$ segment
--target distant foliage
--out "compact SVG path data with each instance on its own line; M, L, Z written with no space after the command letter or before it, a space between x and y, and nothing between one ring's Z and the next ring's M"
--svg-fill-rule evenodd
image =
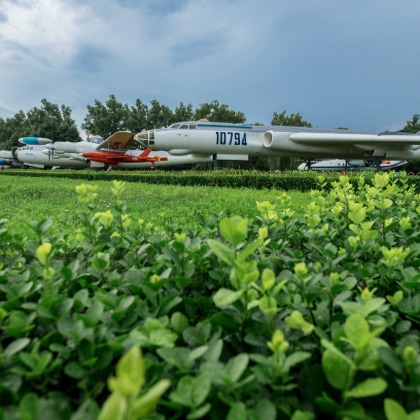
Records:
M273 125L290 126L299 127L312 127L312 124L304 120L303 119L302 115L299 113L292 113L288 115L287 116L286 111L281 112L283 113L277 114L279 113L274 112L273 117L271 123Z
M17 142L20 137L29 136L36 136L49 138L58 141L81 141L75 120L71 116L71 109L64 105L59 106L51 103L45 99L42 99L40 108L35 107L26 113L20 111L13 117L5 119L7 120L0 119L0 148L9 149L16 146L23 146Z
M416 133L420 132L420 114L414 114L412 119L411 121L407 121L407 123L404 127L403 130L409 133Z
M219 104L218 100L214 100L210 103L201 104L199 108L194 112L194 120L205 119L216 122L241 123L245 123L245 115L241 112L237 112L230 109L228 105L223 104Z
M191 104L186 105L182 102L173 111L167 106L161 104L156 100L150 101L150 106L144 104L141 100L137 100L134 106L130 107L121 103L116 100L115 96L111 95L109 100L104 105L100 101L96 100L94 106L87 106L88 112L81 127L90 134L98 134L106 138L116 131L123 130L134 132L139 132L143 130L149 129L166 127L176 122L185 121L196 120L204 118L210 121L239 123L245 121L245 114L231 110L227 105L221 104L216 100L209 103L201 104L199 108L194 111Z

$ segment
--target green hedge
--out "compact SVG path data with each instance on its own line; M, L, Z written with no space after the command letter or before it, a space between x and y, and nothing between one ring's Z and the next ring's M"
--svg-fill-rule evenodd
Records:
M5 175L24 176L61 177L91 181L100 180L120 180L126 182L140 182L156 184L200 186L216 186L237 188L244 187L260 189L265 188L272 189L309 191L316 188L318 184L317 177L322 176L329 181L337 180L340 174L336 173L301 172L294 171L290 172L275 172L271 173L255 171L221 170L208 172L190 171L161 171L157 170L141 171L113 171L107 172L103 171L81 170L76 171L62 170L8 170L0 172ZM420 176L408 176L408 183L414 187L416 191L420 191ZM361 173L348 173L350 182L355 183ZM362 175L370 180L373 176L372 172L366 172Z

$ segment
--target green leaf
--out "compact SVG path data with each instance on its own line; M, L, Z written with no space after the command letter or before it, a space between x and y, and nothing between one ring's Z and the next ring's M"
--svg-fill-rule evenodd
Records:
M237 382L247 367L249 362L249 358L247 354L239 354L229 360L225 368L225 374L224 376L230 380L231 384L233 384Z
M98 404L94 400L90 399L86 399L81 405L73 415L72 415L70 420L95 420L98 418L99 410Z
M88 371L82 367L79 363L75 362L70 362L65 366L64 371L66 375L72 378L79 379L86 377L88 373Z
M126 399L123 395L114 392L109 396L105 402L99 415L98 420L125 420L126 416L127 408L127 403Z
M27 393L22 399L19 404L19 418L26 419L24 418L30 419L34 419L38 418L41 406L41 402L39 398L36 394L32 393Z
M345 396L348 398L362 398L374 396L378 395L384 392L387 387L387 383L384 379L380 378L370 378L357 385L348 391L345 392Z
M31 340L28 338L23 338L12 341L8 346L7 346L3 354L7 357L9 357L19 352L28 346Z
M311 353L307 352L299 351L297 351L288 356L287 357L282 368L287 372L294 366L306 360L311 357Z
M154 410L159 400L164 393L170 386L170 381L166 379L162 379L156 384L144 395L136 399L133 406L132 412L135 418L139 418L144 416Z
M276 299L271 296L263 296L263 297L259 299L258 304L260 308L263 313L269 316L273 316L274 315L278 312L277 303Z
M231 244L235 246L242 242L247 238L248 232L248 220L236 215L230 218L221 219L220 224L220 231L224 238Z
M266 399L261 399L251 411L250 409L250 417L249 415L250 420L262 420L260 419L269 420L276 420L277 416L276 408L270 400Z
M211 250L218 258L226 263L231 266L233 266L234 265L235 257L233 250L232 250L227 246L221 242L222 241L212 239L208 239L207 242Z
M117 364L116 373L116 378L109 378L109 388L113 391L115 391L127 397L133 397L137 396L145 381L145 371L143 357L140 348L134 345L128 352L124 354Z
M265 268L267 269L264 269L261 276L261 280L263 285L264 290L270 290L275 284L275 274L271 269Z
M176 390L171 393L169 397L173 401L184 406L190 407L192 409L199 407L206 399L210 391L211 387L211 383L210 379L207 375L203 374L195 378L189 376L185 376L181 378L177 385Z
M238 262L245 261L247 257L253 254L257 248L261 245L259 241L255 241L247 245L237 257L237 260Z
M209 403L207 403L202 406L198 408L197 408L189 413L186 418L189 420L199 419L209 412L211 408L211 404Z
M420 293L416 293L416 294L403 299L399 302L398 307L400 311L406 314L415 316L420 313Z
M246 419L247 417L247 413L248 413L246 405L242 402L234 402L231 406L227 417L226 420L239 420Z
M344 325L344 330L348 339L352 345L356 349L363 348L367 344L371 337L368 324L364 317L357 313L348 316Z
M220 288L213 297L214 302L217 307L222 308L230 305L240 298L241 298L244 293L244 290L241 290L235 291L228 289L224 288Z
M384 409L387 420L406 420L407 418L407 414L404 408L396 401L392 399L386 398L384 401Z
M385 302L385 298L372 298L372 299L365 301L365 302L362 308L358 311L362 316L367 317L373 312L378 310Z
M356 369L354 363L346 356L342 353L332 344L326 340L322 339L321 343L327 350L323 353L322 360L322 367L329 383L335 388L344 391L349 388L353 381L353 379Z
M400 290L399 290L395 292L393 296L387 295L386 297L389 302L394 306L398 306L399 302L403 299L403 292Z
M179 334L183 334L182 333L189 325L188 319L183 313L179 312L176 312L172 314L170 322L172 329Z

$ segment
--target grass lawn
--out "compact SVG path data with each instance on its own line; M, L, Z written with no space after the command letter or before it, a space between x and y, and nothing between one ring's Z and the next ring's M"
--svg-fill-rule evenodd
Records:
M214 187L155 185L143 183L128 183L123 197L127 206L127 213L134 219L141 218L160 227L167 221L183 228L199 229L198 213L206 217L222 212L227 216L237 214L243 217L253 218L257 214L256 201L269 201L274 204L278 202L280 190L258 190L246 188L237 189ZM28 230L27 222L38 221L50 216L53 220L52 232L72 232L77 229L80 212L75 187L85 182L80 180L24 177L3 174L0 178L0 197L1 203L0 218L7 218L18 234ZM98 186L97 202L102 212L112 208L114 197L111 191L112 181L95 181L90 184ZM291 191L289 195L292 199L293 210L299 212L312 200L307 192Z

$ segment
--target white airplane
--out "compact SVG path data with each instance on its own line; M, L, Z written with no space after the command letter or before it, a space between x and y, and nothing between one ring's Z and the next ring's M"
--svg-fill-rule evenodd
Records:
M167 151L173 155L195 154L200 155L217 155L216 157L229 155L242 156L245 161L249 155L299 157L306 160L332 158L357 159L373 159L376 163L384 159L420 160L420 134L409 134L402 132L365 133L345 130L324 130L312 128L277 126L257 126L245 124L235 124L211 122L201 120L197 122L187 122L177 123L165 128L144 131L136 135L136 139L141 142L144 146Z
M0 150L0 169L4 169L4 167L8 167L13 166L15 160L12 151L4 150Z
M15 154L16 158L25 166L40 168L65 167L78 168L88 168L89 164L82 159L78 160L68 156L56 156L49 151L45 152L47 146L52 144L52 140L39 137L23 137L18 140L21 144L25 144L25 146L16 149Z
M49 139L33 137L28 137L20 138L19 141L27 146L19 148L16 152L17 158L27 166L31 166L44 168L59 167L82 168L104 168L108 166L99 160L84 157L82 153L100 151L117 151L128 154L134 157L138 156L144 152L144 150L132 149L136 144L134 138L134 134L127 132L117 132L112 135L106 140L99 136L94 136L87 141L73 142L53 142ZM166 152L159 152L154 155L164 158L153 163L133 160L129 163L125 162L121 162L113 166L113 168L122 169L144 169L154 167L189 164L212 161L212 157L192 156L181 156L175 157Z
M357 171L374 170L378 169L382 171L387 171L397 169L407 164L407 161L383 160L380 162L379 167L374 165L373 162L369 162L362 160L332 159L334 160L308 161L303 163L298 166L298 170L302 171L306 170L325 171Z

